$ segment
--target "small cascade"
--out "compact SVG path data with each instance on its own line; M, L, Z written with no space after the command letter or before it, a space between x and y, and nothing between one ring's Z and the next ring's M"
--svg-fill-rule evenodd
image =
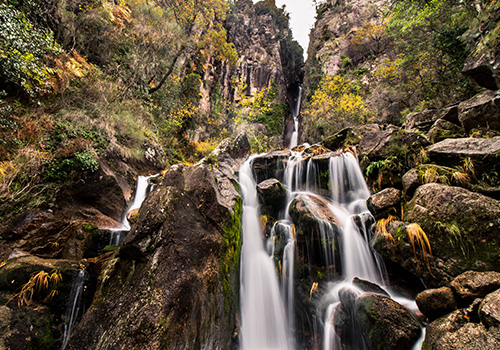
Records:
M136 190L134 195L134 199L130 206L126 209L122 217L121 227L110 229L110 238L109 245L120 245L123 240L130 229L130 224L127 218L127 214L133 210L140 208L148 193L151 178L158 176L158 174L151 176L138 176Z
M66 307L64 328L63 339L61 347L61 350L64 350L67 344L74 326L79 316L79 315L83 314L83 301L82 296L85 287L85 283L88 278L88 273L83 269L79 269L76 273L73 280L67 307Z
M302 93L302 87L299 86L297 101L296 102L295 107L292 112L293 119L294 123L294 130L292 134L289 146L289 149L292 149L297 146L298 142L299 119L299 118Z
M273 257L268 254L263 243L260 225L259 212L255 181L254 181L250 165L251 159L241 166L239 178L243 194L242 232L243 238L241 257L241 284L240 288L241 298L241 325L240 342L242 350L269 349L291 349L289 327L286 317L285 310L279 287L279 282L275 272Z

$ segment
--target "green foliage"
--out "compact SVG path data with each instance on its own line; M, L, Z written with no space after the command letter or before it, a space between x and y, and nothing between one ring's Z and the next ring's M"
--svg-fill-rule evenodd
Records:
M389 35L395 42L398 63L392 67L397 68L397 73L387 76L392 82L397 84L405 94L405 98L410 99L411 103L415 104L423 100L445 104L454 99L461 99L469 97L474 91L472 84L460 74L464 62L470 51L462 38L474 16L468 7L462 2L457 2L453 0L440 0L422 1L404 0L396 3L392 10L392 14L387 27Z
M327 75L320 82L311 99L303 108L302 113L305 117L305 129L310 138L318 138L322 135L330 135L339 130L347 126L360 124L365 122L369 114L364 101L360 94L360 86L355 82L350 80L342 75L331 76Z
M67 180L70 175L74 172L80 172L91 173L97 171L99 168L99 164L90 150L86 150L81 152L75 153L73 157L67 158L55 158L49 161L44 164L45 170L42 175L42 181L60 181Z
M59 45L54 40L52 32L35 27L26 17L24 13L8 3L0 3L0 42L0 76L7 82L16 86L32 96L49 91L50 86L49 82L50 76L55 71L48 66L45 57L48 55L55 55L61 52Z

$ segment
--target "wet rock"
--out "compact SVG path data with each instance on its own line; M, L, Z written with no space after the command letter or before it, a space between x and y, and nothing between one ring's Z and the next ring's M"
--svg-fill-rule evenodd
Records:
M272 178L283 179L284 170L285 170L287 162L291 154L291 151L274 151L270 153L256 158L252 161L252 168L254 177L257 183L259 183L267 179Z
M295 223L305 223L321 221L329 223L334 225L338 223L337 219L333 214L329 207L331 203L321 197L310 194L299 193L292 201L289 208L289 212Z
M494 292L487 295L482 302L479 309L479 317L482 323L487 327L500 327L500 288Z
M452 122L442 119L438 119L432 126L426 135L430 142L435 143L443 140L449 138L455 138L466 137L465 132L463 128Z
M44 259L31 255L24 255L20 257L7 260L0 269L0 326L0 348L5 349L19 350L30 349L55 349L60 347L66 307L70 294L74 273L80 266L78 262L58 259ZM88 301L92 297L93 289L90 287L85 290L83 296Z
M354 277L352 282L354 286L358 288L364 292L370 293L374 293L382 295L389 297L389 294L382 288L378 285L369 281L360 279L358 277Z
M231 181L236 175L230 172L244 161L245 151L228 143L229 152L216 154L217 160L208 159L192 167L180 165L171 167L141 206L139 219L125 239L115 257L111 258L101 274L97 293L93 303L76 328L66 349L88 349L103 346L110 348L133 348L138 345L143 348L167 348L171 349L202 348L218 344L222 348L231 348L236 327L236 315L239 283L237 276L241 238L241 217L242 203Z
M442 287L437 289L429 289L422 292L417 295L416 300L417 305L419 309L429 320L433 320L445 315L451 312L457 308L457 306L453 292L450 287Z
M132 224L136 222L138 220L139 216L139 209L141 208L137 208L132 210L128 212L127 212L126 216L128 221Z
M405 130L416 130L425 132L429 131L436 121L441 119L441 120L457 124L459 124L458 113L458 107L456 106L446 108L438 109L428 109L422 112L411 113L406 116L405 123Z
M493 199L461 188L432 183L418 188L408 206L406 219L411 222L418 223L426 234L429 240L432 250L432 255L430 267L433 276L422 271L419 275L425 278L431 284L437 286L446 285L451 279L441 280L435 276L448 275L454 277L468 270L475 270L482 271L500 268L498 257L500 253L500 247L488 243L497 240L500 230L500 203Z
M347 287L344 287L340 289L338 293L340 302L342 306L343 310L344 310L350 314L351 314L353 310L354 304L358 296L358 293L351 288Z
M469 100L462 102L459 106L459 119L466 132L468 133L473 129L480 129L480 128L500 131L500 97L496 91L486 91L475 96Z
M277 213L285 205L286 197L287 193L285 188L278 180L273 178L264 181L258 184L257 189L259 200L264 206L270 208L270 213Z
M499 328L495 327L486 328L483 324L469 323L467 319L461 310L457 310L449 315L436 320L427 325L426 330L426 335L424 343L425 349L436 350L462 349L481 350L491 350L498 349L500 345L500 332Z
M355 307L355 315L363 337L369 349L410 349L419 337L421 333L420 325L407 309L398 303L387 297L377 294L367 293L362 295L356 300Z
M468 306L477 298L483 298L488 294L500 288L500 273L495 271L480 272L472 271L467 271L458 276L452 281L450 285L457 298L459 306Z
M400 190L393 188L387 188L369 197L367 201L367 207L377 220L387 216L392 213L392 214L397 213L398 209L397 208L401 201L401 196L402 194Z

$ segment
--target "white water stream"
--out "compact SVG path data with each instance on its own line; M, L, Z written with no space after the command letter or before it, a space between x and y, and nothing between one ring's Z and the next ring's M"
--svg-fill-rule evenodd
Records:
M75 276L73 280L67 307L66 307L64 328L63 339L61 347L61 350L64 350L67 344L73 328L79 315L80 315L83 310L83 301L81 297L85 287L85 283L88 277L88 273L85 270L81 269L77 271Z
M289 150L297 146L298 142L299 119L301 101L302 93L302 87L299 87L298 97L296 102L295 107L292 112L293 119L294 123L294 130L292 134L289 146Z
M151 176L138 176L136 189L133 201L130 206L127 207L122 217L122 221L120 227L116 228L110 229L110 233L111 232L109 245L120 245L128 231L131 229L130 224L127 218L127 213L133 210L140 208L147 196L151 178L158 176L158 174Z

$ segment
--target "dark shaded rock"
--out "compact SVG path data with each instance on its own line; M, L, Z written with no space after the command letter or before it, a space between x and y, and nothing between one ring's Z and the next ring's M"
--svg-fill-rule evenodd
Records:
M492 62L491 55L492 51L488 51L480 54L475 54L473 53L467 57L462 71L465 75L470 77L480 86L490 90L498 90L500 87L500 75L498 69L498 64L499 60L498 53Z
M286 198L286 190L284 186L276 179L268 179L258 184L257 189L258 194L260 202L267 206L271 208L273 212L277 212L284 206Z
M430 261L431 275L424 270L417 274L427 280L431 285L438 286L446 285L451 279L443 279L446 275L454 277L468 270L478 270L482 271L500 268L498 257L500 253L500 247L489 243L497 241L500 230L500 202L477 193L471 192L463 188L431 183L418 188L408 206L406 218L408 221L418 223L426 234L430 242L433 257Z
M369 349L410 349L420 336L421 332L420 326L416 320L409 312L406 308L389 298L378 294L367 293L362 295L356 300L355 307L355 315L364 339Z
M17 258L7 260L0 269L0 326L2 330L0 334L0 348L5 349L21 350L28 349L55 349L60 347L64 323L64 316L70 295L74 274L80 267L78 262L65 260L45 259L30 255L24 255ZM82 294L87 307L94 291L91 280ZM33 284L36 275L39 282L38 285ZM20 292L24 288L25 294Z
M387 216L392 213L397 213L399 205L401 201L401 191L397 189L393 188L387 188L374 194L368 198L367 203L367 207L377 220Z
M431 321L435 319L445 315L451 312L457 308L457 306L453 292L450 287L442 287L437 289L429 289L422 292L417 295L416 300L417 305L422 313Z
M376 284L366 280L359 279L358 277L354 277L352 282L353 286L354 286L358 288L364 292L370 293L374 293L383 295L389 297L389 294L382 288Z
M228 147L235 152L235 158L226 153L217 155L218 168L210 158L192 167L174 166L166 173L147 198L140 209L139 219L125 239L116 257L110 260L101 274L97 293L93 303L76 328L66 349L109 348L167 348L172 349L203 348L218 344L222 348L231 348L235 329L239 281L237 277L241 239L241 217L242 203L231 181L225 174L235 177L231 171L244 161L245 151L238 152L236 147Z
M449 138L455 138L466 137L465 132L461 126L459 126L452 122L442 119L438 119L432 126L426 135L431 143L435 143L443 140Z
M347 287L342 287L338 292L340 302L342 306L342 309L349 313L350 314L352 314L353 310L354 304L358 296L358 293L351 288Z
M458 107L456 106L446 108L438 109L428 109L422 112L411 113L406 116L405 123L405 130L417 130L426 132L429 131L435 122L440 119L452 123L459 124L458 113Z
M452 281L450 285L457 298L459 305L463 307L469 305L477 298L483 298L490 293L500 288L500 273L493 271L481 272L471 271L467 271L458 276Z
M459 108L459 119L466 132L468 133L473 129L481 129L500 130L500 98L497 91L486 91L475 96L469 100L460 103Z
M479 309L479 317L482 323L487 327L500 327L500 288L494 292L487 295L482 302Z
M466 138L454 139L447 139L433 145L428 148L428 154L432 162L438 164L453 167L460 163L465 158L471 158L474 164L477 173L500 169L500 136L487 139Z
M478 350L491 350L498 349L500 345L500 330L496 327L492 327L488 329L483 324L469 323L467 319L460 309L446 316L438 319L427 325L426 331L426 335L423 348L433 350L465 349Z
M274 151L270 153L256 158L252 161L252 168L254 177L257 184L265 180L270 178L283 179L283 176L286 165L291 154L291 151Z

